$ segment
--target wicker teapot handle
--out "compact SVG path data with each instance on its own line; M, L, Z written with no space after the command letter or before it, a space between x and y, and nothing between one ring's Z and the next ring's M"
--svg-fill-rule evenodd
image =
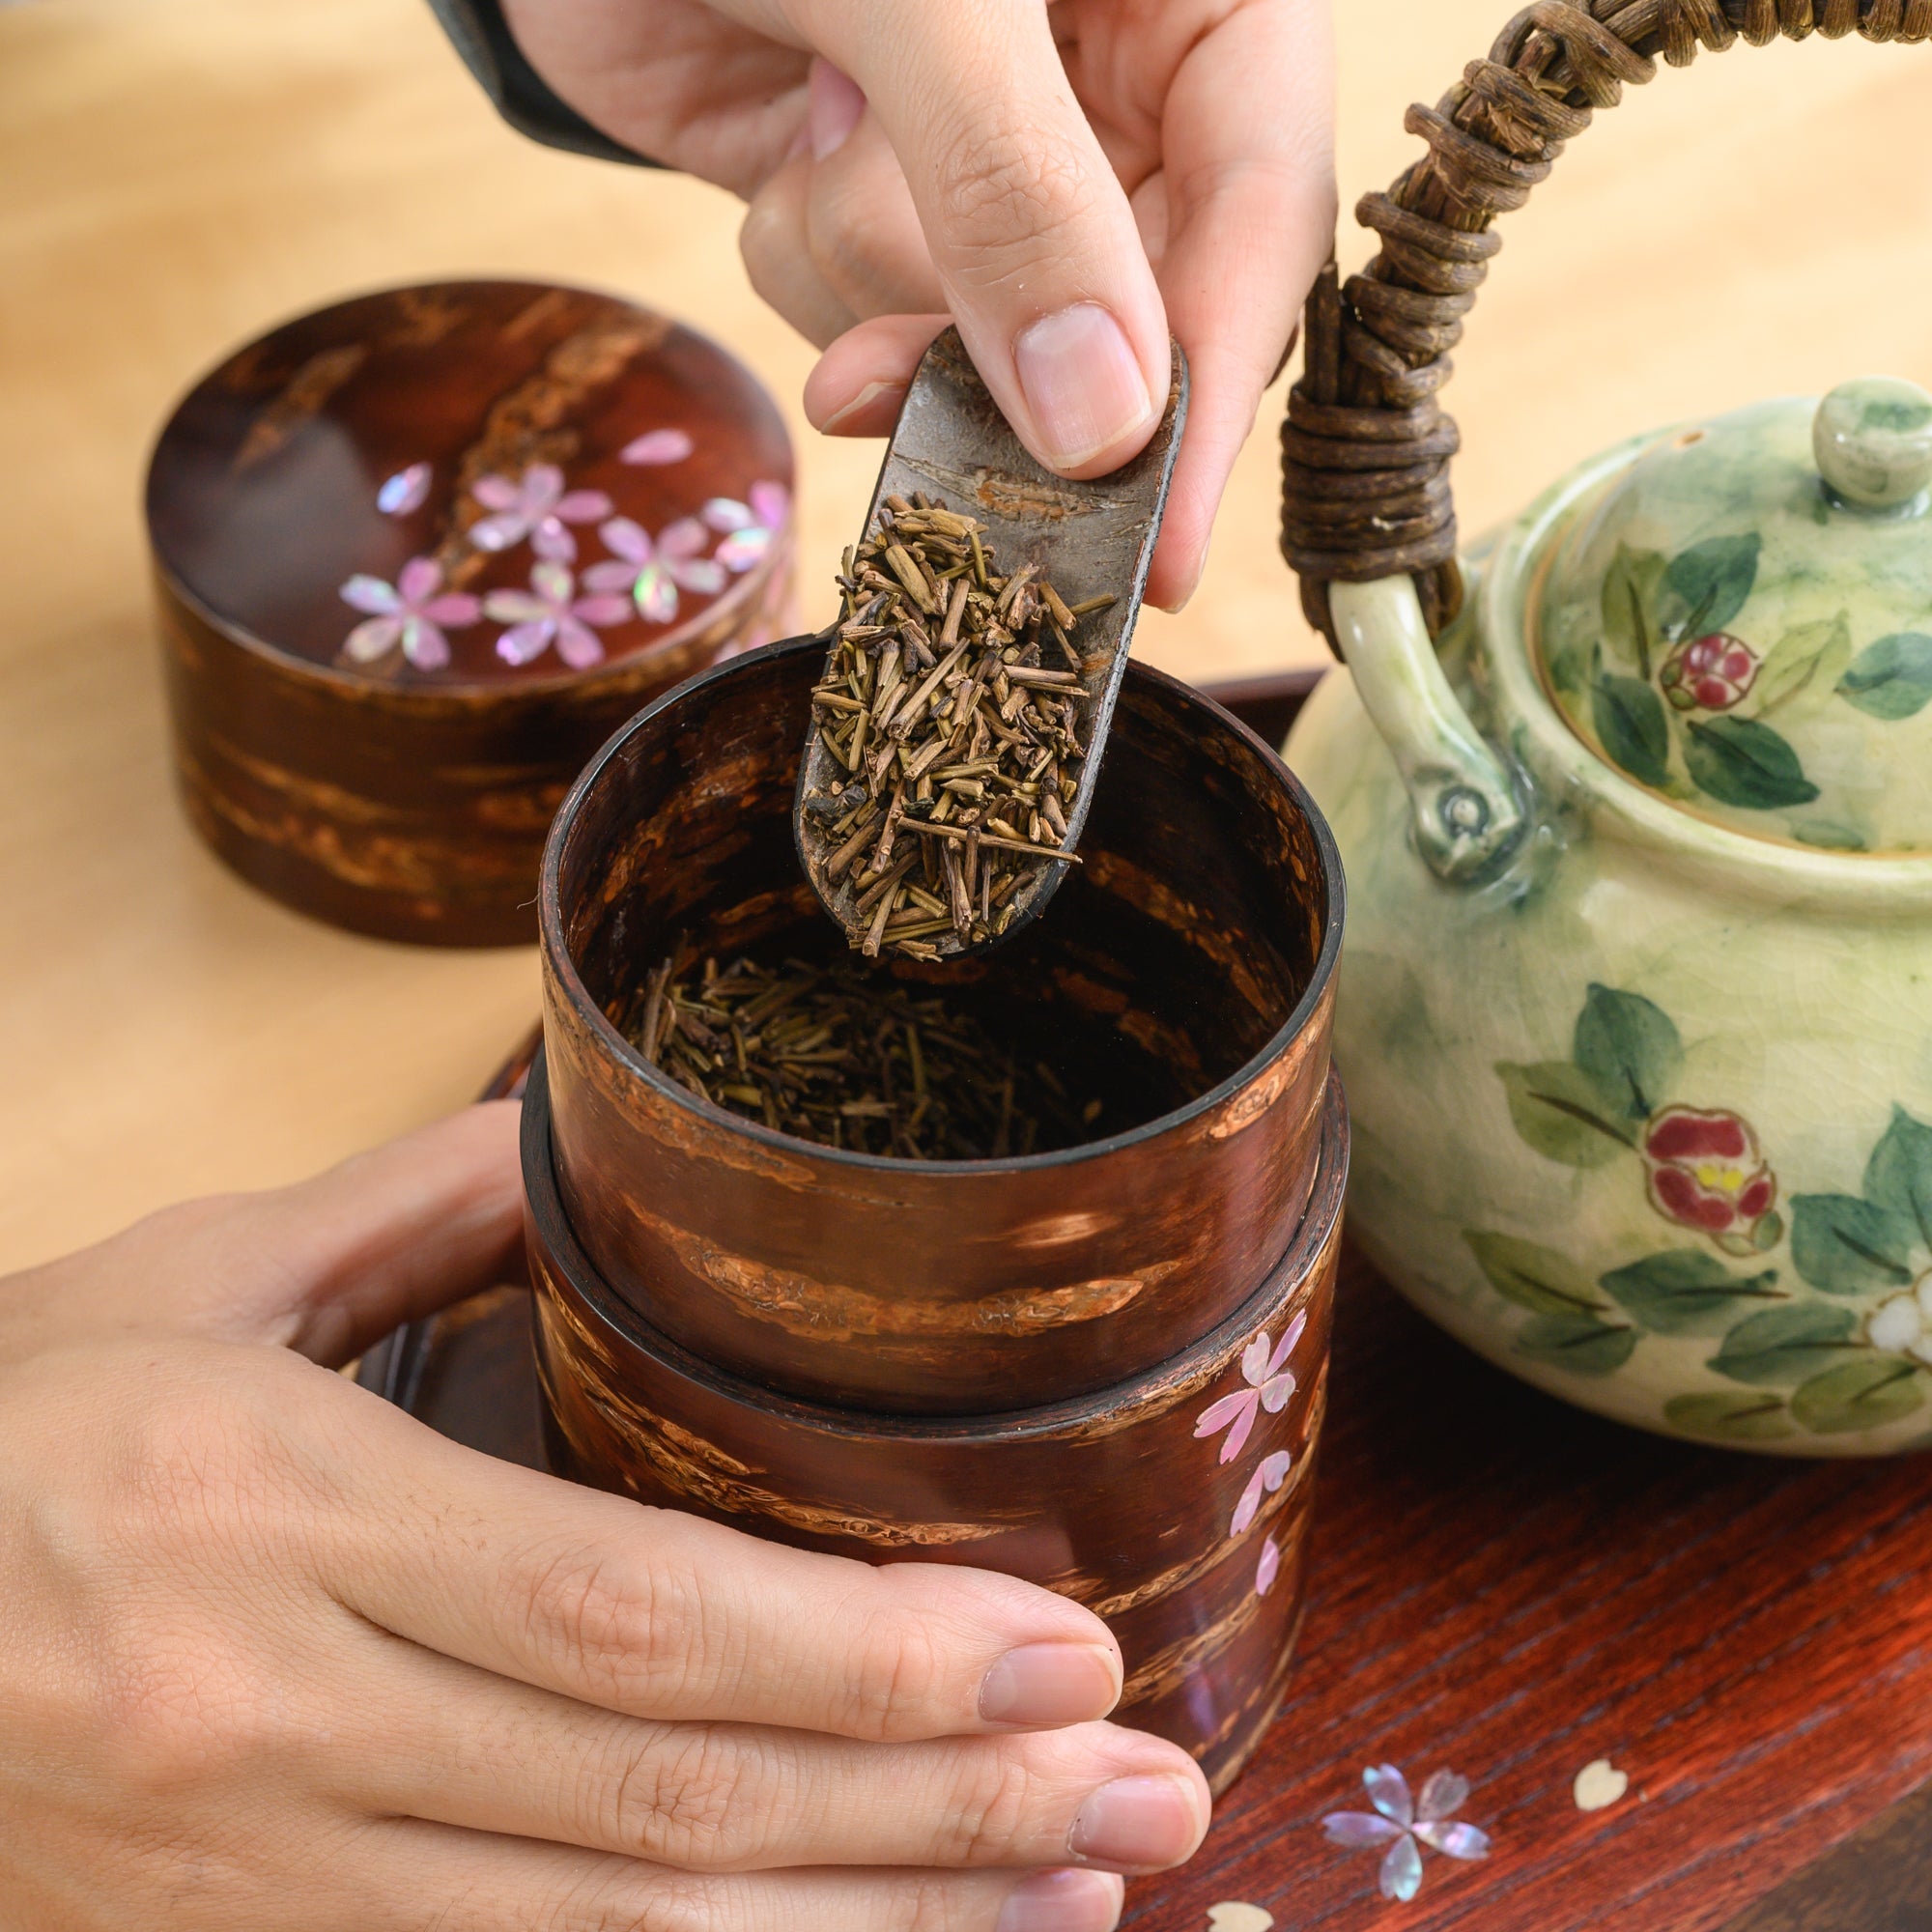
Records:
M1284 432L1283 554L1301 577L1303 604L1312 622L1334 639L1327 586L1333 582L1368 583L1409 572L1432 633L1456 613L1462 595L1449 461L1460 444L1456 425L1435 401L1452 369L1448 358L1501 239L1490 231L1496 215L1522 206L1570 140L1590 126L1594 108L1616 104L1624 85L1653 79L1659 54L1671 66L1689 66L1699 48L1857 33L1876 43L1932 40L1932 0L1540 0L1522 10L1436 108L1411 106L1405 125L1430 148L1384 194L1371 194L1358 206L1358 219L1382 237L1372 266L1342 288L1331 266L1310 298L1305 373L1293 391Z

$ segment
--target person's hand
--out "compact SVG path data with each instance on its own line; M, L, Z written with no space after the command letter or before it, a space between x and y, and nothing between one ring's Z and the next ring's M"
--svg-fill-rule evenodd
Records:
M870 1567L781 1548L724 1528L575 1487L460 1449L329 1370L400 1321L505 1277L521 1245L513 1104L474 1110L296 1188L172 1208L94 1249L0 1284L0 1927L6 1932L1097 1932L1116 1923L1122 1872L1182 1861L1203 1835L1209 1803L1200 1772L1177 1747L1096 1721L1119 1695L1120 1657L1104 1626L1083 1608L1012 1578L939 1566Z
M732 189L750 203L742 244L755 287L825 353L806 390L807 412L822 431L883 436L923 349L951 314L987 384L1025 443L1043 464L1072 477L1104 474L1140 450L1156 425L1169 389L1169 328L1187 351L1193 379L1189 420L1148 594L1177 607L1195 586L1227 476L1333 237L1332 48L1324 0L503 0L508 24L529 60L558 96L633 150Z

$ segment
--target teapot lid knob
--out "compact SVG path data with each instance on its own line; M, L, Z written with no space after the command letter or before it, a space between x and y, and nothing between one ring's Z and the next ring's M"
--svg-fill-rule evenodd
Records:
M1829 491L1841 502L1870 510L1898 510L1914 505L1932 489L1932 395L1910 382L1889 378L1863 378L1839 385L1823 399L1814 417L1813 443L1817 464Z

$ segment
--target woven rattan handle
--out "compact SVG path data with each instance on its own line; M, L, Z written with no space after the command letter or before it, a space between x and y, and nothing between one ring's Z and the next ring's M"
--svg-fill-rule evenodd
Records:
M1318 286L1308 311L1305 373L1292 393L1284 447L1283 554L1301 577L1304 607L1315 625L1335 637L1326 586L1332 582L1368 582L1411 572L1430 630L1439 629L1461 604L1456 520L1448 469L1459 432L1435 401L1452 369L1448 357L1501 240L1489 231L1497 214L1522 206L1571 138L1588 128L1595 108L1616 104L1624 85L1653 79L1658 58L1685 67L1699 49L1857 33L1876 43L1932 40L1932 0L1538 0L1519 14L1437 107L1412 106L1405 124L1430 147L1386 193L1366 197L1357 217L1382 237L1375 262L1341 289L1332 268Z

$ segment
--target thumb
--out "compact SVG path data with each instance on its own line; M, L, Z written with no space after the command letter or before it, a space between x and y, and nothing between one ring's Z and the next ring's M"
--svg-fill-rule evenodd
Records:
M525 1278L519 1150L520 1101L479 1104L349 1160L308 1181L245 1200L237 1236L255 1264L241 1274L255 1285L248 1311L261 1336L332 1366L349 1360L400 1324L491 1287Z
M1069 477L1105 474L1141 450L1159 422L1170 387L1170 350L1165 309L1127 198L1073 96L1043 7L1035 0L978 0L971 6L906 4L906 0L818 0L796 8L816 45L862 87L900 162L944 294L975 364L1022 440L1042 464Z
M16 1315L38 1310L30 1340L164 1330L226 1342L287 1347L331 1367L346 1362L402 1322L523 1274L517 1102L496 1102L469 1109L292 1186L252 1194L215 1197L163 1209L98 1246L9 1283Z

